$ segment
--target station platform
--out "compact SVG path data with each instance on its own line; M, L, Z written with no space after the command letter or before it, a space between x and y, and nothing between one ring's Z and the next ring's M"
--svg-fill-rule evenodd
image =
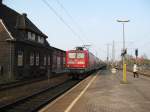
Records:
M63 95L49 104L41 110L38 112L150 112L150 78L148 77L141 76L141 74L139 78L134 78L132 73L127 73L127 79L128 83L126 84L122 84L122 71L117 71L117 73L116 74L112 74L109 70L103 70L105 71L100 71L84 80L79 84Z

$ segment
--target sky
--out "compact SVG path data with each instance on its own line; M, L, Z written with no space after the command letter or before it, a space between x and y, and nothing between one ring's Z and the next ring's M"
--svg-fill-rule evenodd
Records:
M112 45L114 39L115 45L115 59L120 59L121 50L123 45L122 24L117 22L116 19L125 20L129 20L131 21L125 24L125 46L129 55L135 56L135 49L138 48L139 52L139 56L146 54L150 58L150 16L150 0L3 0L4 4L10 7L20 13L27 13L28 18L44 33L48 36L48 41L50 45L64 50L69 50L73 49L77 46L90 45L89 50L101 59L106 61L107 53L107 44L109 44L109 55L111 60L112 54ZM46 4L42 1L47 1L50 6L55 10L55 14Z

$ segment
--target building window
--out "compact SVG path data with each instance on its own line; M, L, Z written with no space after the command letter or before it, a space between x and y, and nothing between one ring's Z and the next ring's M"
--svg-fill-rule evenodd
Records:
M30 32L28 32L28 40L36 41L35 40L35 34Z
M57 69L60 69L61 67L61 59L58 55L57 57Z
M40 36L38 36L38 42L42 44L44 43L44 38Z
M23 66L23 51L22 50L18 50L18 54L17 65L19 66Z
M41 42L43 45L44 41L44 38L42 36L41 38Z
M36 56L36 66L40 65L39 64L39 53L37 53Z
M36 34L32 33L32 39L31 40L35 41L35 35Z
M30 65L33 66L34 64L34 53L31 53L30 56Z
M45 67L46 63L46 56L44 56L44 62L43 64Z
M31 37L31 32L28 32L28 40L32 40L31 39L32 35Z
M52 68L55 69L56 65L56 55L55 52L52 58Z
M48 56L48 65L50 65L50 56Z
M40 44L40 36L38 36L38 41Z

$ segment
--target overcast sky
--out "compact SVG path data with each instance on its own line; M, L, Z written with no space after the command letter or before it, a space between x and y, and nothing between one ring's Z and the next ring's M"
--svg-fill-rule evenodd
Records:
M27 13L29 19L44 33L49 37L48 40L51 45L58 48L65 50L73 49L74 47L79 46L85 44L91 44L90 50L96 55L102 59L106 59L107 53L106 44L110 44L110 56L112 48L111 47L113 40L115 41L116 58L119 59L122 46L122 24L115 21L118 19L128 19L131 21L125 24L125 32L126 48L128 48L128 53L134 55L135 48L139 48L139 55L145 54L150 58L150 0L47 0L47 1L57 13L60 17L59 19L52 10L51 11L45 3L41 0L4 0L4 4L12 8L20 13ZM60 18L64 20L72 29L75 33L72 32L60 19ZM67 15L68 12L71 16L71 17ZM62 4L65 9L62 8ZM67 10L67 13L64 11Z

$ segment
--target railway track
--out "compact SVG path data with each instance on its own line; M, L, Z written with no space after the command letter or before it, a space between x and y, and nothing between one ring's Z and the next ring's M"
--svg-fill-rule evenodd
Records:
M3 91L4 90L13 88L25 85L37 82L48 79L45 77L41 77L41 78L30 80L18 81L10 83L4 84L0 84L0 91Z
M141 72L140 70L138 73L140 75L142 75L148 77L150 77L150 74ZM131 69L127 69L127 71L132 73L133 71ZM120 70L122 70L122 68L117 68Z
M141 72L139 70L138 74L141 75L148 77L150 77L150 74ZM129 70L127 71L132 73L134 71L131 70Z
M1 91L13 88L22 86L27 85L41 81L47 80L47 77L39 77L41 78L31 79L25 80L13 82L12 83L0 84L0 91ZM64 75L66 74L62 74L60 75L58 75L51 78L51 80L54 78L61 77L59 76Z
M47 88L34 93L32 95L24 97L25 98L21 98L14 102L9 103L0 107L0 112L31 112L36 111L41 108L41 107L45 105L56 98L57 97L65 92L71 88L79 82L78 80L68 80L54 87L49 87Z

